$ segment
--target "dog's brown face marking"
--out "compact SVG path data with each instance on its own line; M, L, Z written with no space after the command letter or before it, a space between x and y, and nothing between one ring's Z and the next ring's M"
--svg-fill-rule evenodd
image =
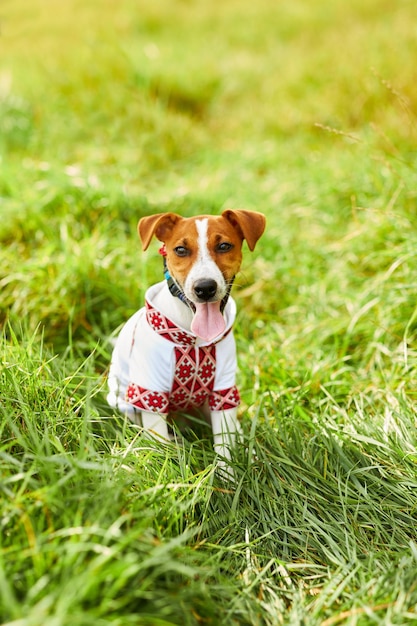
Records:
M217 299L221 299L225 294L228 285L240 268L242 257L241 249L243 238L228 220L220 216L199 216L201 217L179 220L174 226L165 242L166 246L168 268L172 276L186 292L187 297L191 297L193 284L199 279L214 279L218 285Z

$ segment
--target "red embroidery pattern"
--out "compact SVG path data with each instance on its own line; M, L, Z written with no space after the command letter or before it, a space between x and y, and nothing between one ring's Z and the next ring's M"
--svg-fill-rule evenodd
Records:
M196 339L194 335L178 328L175 324L155 309L146 301L146 314L147 322L156 333L176 344L185 345L193 345Z
M168 399L169 394L164 392L151 391L141 387L131 382L127 388L126 395L126 401L142 410L161 413L168 413L169 402Z
M216 349L214 345L205 347L193 348L175 347L175 355L176 359L175 374L173 384L169 398L169 402L170 410L183 410L191 407L201 407L212 392L214 383L215 369Z
M209 406L211 410L219 411L224 410L230 409L236 407L240 404L240 397L239 392L236 386L229 389L215 391L210 395L209 400Z

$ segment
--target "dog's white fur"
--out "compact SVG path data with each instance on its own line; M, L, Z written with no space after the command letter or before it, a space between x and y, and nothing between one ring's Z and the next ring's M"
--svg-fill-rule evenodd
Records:
M227 285L224 277L211 256L208 247L208 219L204 218L195 222L198 234L198 256L184 283L184 292L187 298L191 301L195 300L194 287L197 282L202 279L213 279L217 284L217 290L213 300L222 300L226 293L227 289Z

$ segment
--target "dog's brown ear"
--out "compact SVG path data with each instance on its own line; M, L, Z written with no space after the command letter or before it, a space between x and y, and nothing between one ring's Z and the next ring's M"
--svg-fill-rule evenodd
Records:
M183 218L173 213L166 213L162 214L158 214L144 217L139 220L138 227L138 233L142 243L143 250L145 251L148 247L153 236L155 235L158 240L165 242L168 234L179 220Z
M264 232L265 228L266 220L264 215L258 212L238 209L235 210L227 209L222 214L232 225L240 231L242 238L246 240L250 250L253 251L258 240Z

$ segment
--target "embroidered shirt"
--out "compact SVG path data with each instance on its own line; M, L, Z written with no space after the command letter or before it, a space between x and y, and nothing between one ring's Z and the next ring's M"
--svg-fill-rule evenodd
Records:
M193 407L202 407L207 401L211 410L224 410L238 406L241 401L235 383L236 351L232 328L236 313L235 303L230 297L224 312L226 324L226 331L211 343L204 343L189 331L179 327L161 313L151 302L164 283L159 283L149 289L146 295L146 305L130 318L119 335L113 353L109 377L108 403L130 415L136 409L166 414L177 411L185 411Z

